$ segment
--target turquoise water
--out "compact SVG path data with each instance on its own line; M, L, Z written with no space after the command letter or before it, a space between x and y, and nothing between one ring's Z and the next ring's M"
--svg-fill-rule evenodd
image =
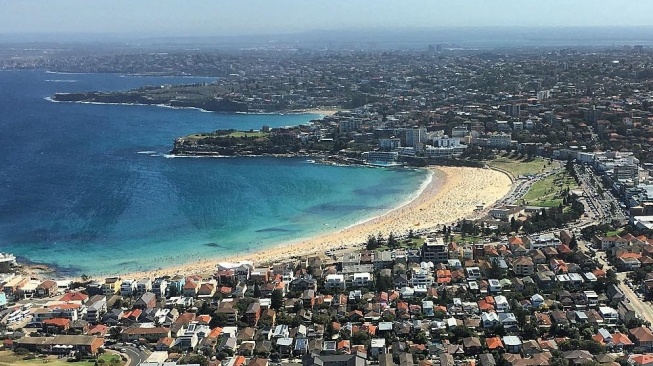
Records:
M319 117L315 115L230 115L147 106L100 105L48 102L44 98L54 93L93 90L121 90L147 85L209 81L205 78L124 77L106 74L51 74L39 71L0 72L0 250L14 253L31 261L52 264L62 275L105 274L151 269L204 259L216 259L232 254L248 252L348 226L364 218L378 215L403 202L416 191L428 174L423 171L313 165L303 158L165 158L174 138L185 134L227 128L245 129L300 124Z

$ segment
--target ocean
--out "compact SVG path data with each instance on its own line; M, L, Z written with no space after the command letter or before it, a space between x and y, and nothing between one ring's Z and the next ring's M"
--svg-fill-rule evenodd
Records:
M147 85L211 82L210 78L182 77L144 77L109 74L59 74L33 70L0 71L0 251L13 253L28 261L51 265L62 276L87 274L97 276L153 269L205 259L217 259L230 255L255 251L270 246L343 228L361 220L381 214L409 199L429 175L422 170L343 167L314 164L305 158L240 157L236 158L171 158L167 155L174 138L191 133L227 129L259 129L262 125L281 126L302 124L321 116L308 114L270 115L219 114L190 109L175 109L152 106L107 105L51 102L45 99L57 92L68 92L125 90Z

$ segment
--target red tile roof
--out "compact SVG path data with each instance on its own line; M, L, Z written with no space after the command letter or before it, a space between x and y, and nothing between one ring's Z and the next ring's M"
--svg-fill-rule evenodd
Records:
M51 319L47 319L43 321L43 324L48 325L64 328L70 325L70 319L64 318L53 318Z
M60 301L69 302L77 301L84 302L88 299L88 295L78 292L69 292L65 294L60 298Z

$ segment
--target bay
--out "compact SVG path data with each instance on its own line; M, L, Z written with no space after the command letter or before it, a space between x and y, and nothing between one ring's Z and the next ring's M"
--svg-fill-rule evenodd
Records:
M45 99L56 92L68 92L125 90L145 85L211 82L212 78L174 77L141 77L110 74L57 74L31 70L0 72L0 250L54 266L63 275L104 275L157 268L204 259L217 259L233 254L250 252L274 245L346 227L362 219L378 215L409 199L428 175L419 170L327 166L313 164L302 158L165 158L174 138L191 133L230 128L246 130L306 123L319 115L253 115L208 113L190 109L181 110L151 106L102 105L52 102Z

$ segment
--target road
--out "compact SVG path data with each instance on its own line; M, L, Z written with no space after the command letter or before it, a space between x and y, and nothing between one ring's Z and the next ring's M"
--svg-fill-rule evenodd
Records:
M129 359L125 366L137 366L144 362L150 355L148 351L143 352L134 347L130 346L116 346L125 351L120 354L125 354Z
M619 287L622 292L627 298L638 316L647 321L651 324L653 324L653 307L647 304L638 297L631 288L626 285L625 281L627 273L625 272L621 272L617 274L617 277L620 281Z
M574 168L578 176L580 185L585 193L585 199L586 207L591 210L586 210L590 218L594 218L601 223L609 223L614 220L621 222L627 221L627 217L623 211L619 208L619 200L607 189L603 189L598 176L595 175L592 169L575 163Z

